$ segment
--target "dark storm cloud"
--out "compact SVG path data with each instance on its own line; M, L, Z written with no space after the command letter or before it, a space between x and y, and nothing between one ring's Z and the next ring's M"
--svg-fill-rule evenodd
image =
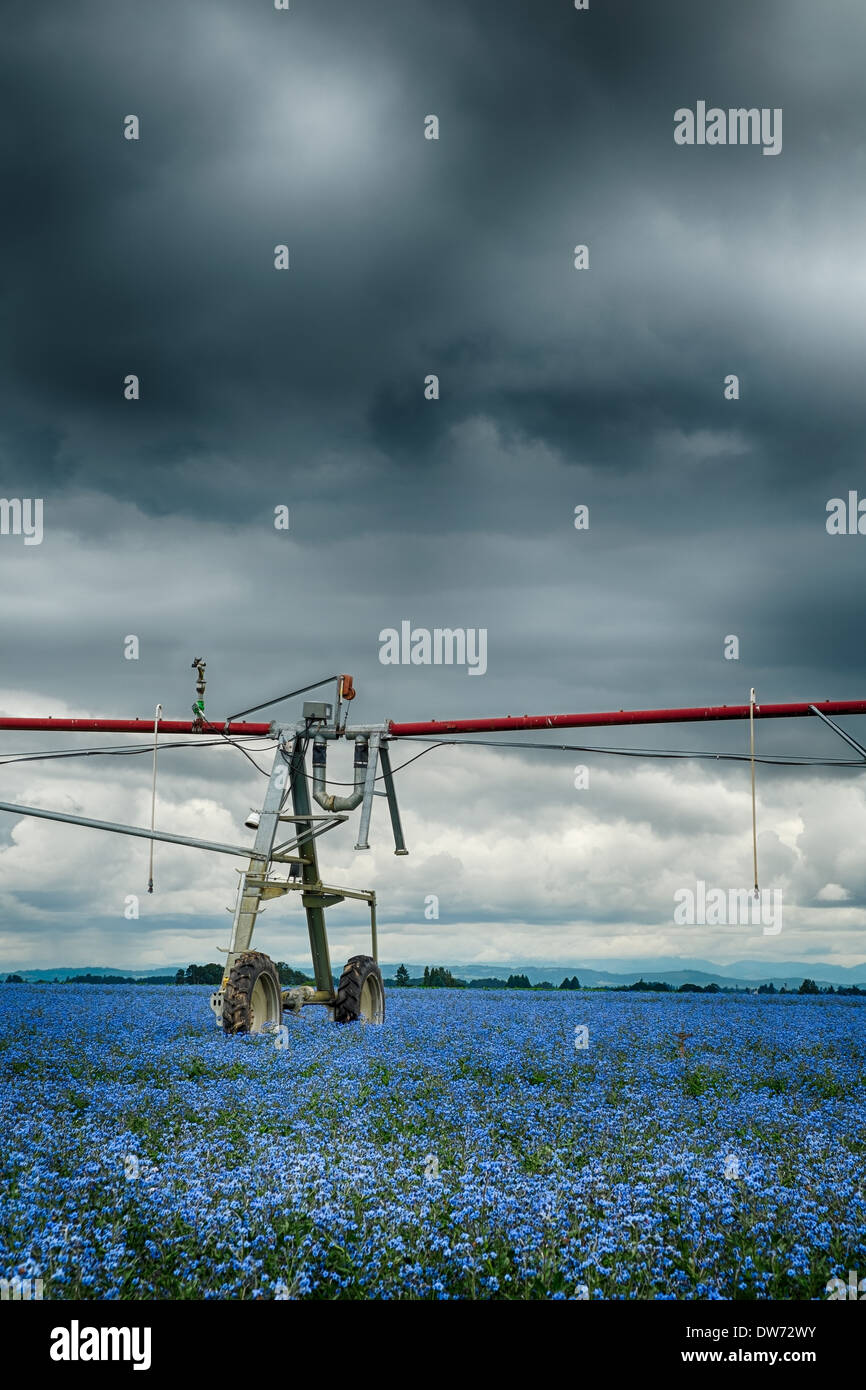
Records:
M845 147L856 148L855 62L826 17L816 30L810 7L736 4L714 14L685 4L601 5L583 16L562 5L472 4L297 7L287 16L239 5L91 4L48 18L35 11L6 50L8 106L25 138L7 144L9 345L10 464L57 486L90 483L136 499L149 511L254 512L254 485L288 475L305 495L304 469L330 451L376 454L387 472L448 469L452 425L480 413L495 419L506 434L547 440L570 461L635 476L659 430L729 427L733 409L721 399L720 380L736 367L744 387L736 418L755 451L725 465L724 489L747 478L757 492L810 477L820 457L846 464L854 425L863 442L849 325L821 323L808 267L858 226L860 201L841 175ZM672 110L704 94L712 101L785 106L785 152L769 161L756 150L682 150L672 144ZM835 105L807 79L830 49ZM142 376L144 399L132 414L117 384L132 369ZM429 408L419 390L429 370L442 374L443 400ZM573 272L569 247L580 239L591 244L592 272ZM428 518L467 524L454 499L443 494ZM294 268L283 278L271 269L272 246L286 239ZM142 117L142 141L123 141L119 121L130 110ZM782 251L794 279L761 287ZM849 5L834 7L838 20L862 36L864 20ZM441 141L420 140L426 111L441 115ZM799 29L818 49L809 63L790 36ZM623 494L623 507L644 510L654 499ZM239 460L251 487L238 495L235 469Z

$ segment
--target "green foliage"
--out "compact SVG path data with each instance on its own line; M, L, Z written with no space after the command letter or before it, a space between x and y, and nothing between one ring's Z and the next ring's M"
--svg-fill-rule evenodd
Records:
M710 1079L706 1069L700 1065L687 1073L684 1079L683 1087L686 1094L693 1097L698 1097L702 1095L709 1089Z
M200 985L220 985L223 975L223 967L215 962L204 965L190 964L184 973L179 971L176 977L176 983Z
M294 987L302 985L314 983L304 971L296 970L289 966L283 960L276 963L280 984L289 987Z
M451 972L443 967L425 967L423 983L423 987L465 988L465 982L454 977Z
M182 1070L187 1079L196 1079L206 1074L207 1070L206 1064L202 1058L195 1056L187 1061Z
M80 975L67 977L65 983L70 984L133 984L138 982L135 977L119 976L115 975L107 976L91 973L85 973Z
M185 970L179 970L174 978L175 984L220 985L223 977L224 968L221 964L212 963L204 965L191 964ZM284 960L275 963L281 985L288 987L313 984L314 982L306 972L292 968Z

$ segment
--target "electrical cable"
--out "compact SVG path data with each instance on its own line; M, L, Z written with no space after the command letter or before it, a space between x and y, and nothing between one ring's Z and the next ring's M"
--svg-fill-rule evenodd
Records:
M152 753L153 743L124 747L102 747L86 749L51 750L5 756L0 753L0 766L10 764L57 759L93 756L124 756ZM224 735L219 738L210 740L198 739L162 744L162 751L177 748L206 747L222 746L226 740ZM267 747L261 738L255 738L253 747ZM230 738L228 742L233 742L243 750L243 746ZM274 742L270 747L277 747Z
M750 762L750 754L711 752L703 750L665 750L562 744L460 738L431 740L425 749L392 769L396 773L437 747L452 746L475 746L550 752L565 751L628 757L683 760L698 759L721 761ZM50 750L0 756L0 766L56 759L97 756L131 756L152 753L153 743L120 748L104 747L84 749ZM799 767L865 767L862 759L834 759L805 754L801 755L756 756L755 762L768 765ZM246 754L246 747L237 739L231 738L205 720L220 736L213 739L194 739L162 744L162 752L177 748L233 746ZM253 737L251 745L273 751L277 742L266 745L260 737ZM329 785L353 787L353 782L339 782L329 777ZM424 741L421 737L407 736L400 739L401 743ZM269 774L250 758L262 776ZM376 782L384 780L384 774L376 777Z
M700 750L664 750L625 748L621 749L592 745L550 744L461 738L457 739L439 739L431 742L430 747L471 745L475 746L523 749L533 751L562 751L605 754L605 755L667 759L708 759L716 761L750 761L749 753L742 754L711 752ZM797 755L775 756L756 756L755 762L781 766L830 767L864 767L863 760L830 759L812 755ZM400 738L400 742L421 741L421 736L406 736Z
M207 726L207 728L218 734L230 745L238 748L258 772L265 777L270 777L270 772L260 767L243 746L234 742L230 736L226 734L208 721L199 710L199 714L202 724Z

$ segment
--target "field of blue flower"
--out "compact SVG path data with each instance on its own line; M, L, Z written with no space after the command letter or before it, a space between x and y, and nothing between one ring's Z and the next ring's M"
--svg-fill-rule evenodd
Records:
M390 990L386 1026L332 1026L321 1009L286 1019L288 1038L222 1036L208 1008L206 987L8 985L0 987L0 1092L3 1121L0 1274L41 1275L45 1298L641 1298L822 1298L830 1276L866 1266L866 999L847 998Z

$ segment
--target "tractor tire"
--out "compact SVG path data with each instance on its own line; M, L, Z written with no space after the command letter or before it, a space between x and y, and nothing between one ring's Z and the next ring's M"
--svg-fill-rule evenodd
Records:
M371 956L360 955L350 959L346 964L339 982L334 1008L334 1021L338 1023L361 1021L376 1024L383 1024L385 1015L385 997L381 971Z
M282 1022L282 993L276 966L266 954L248 950L237 957L232 967L224 993L223 1018L223 1029L228 1034L258 1033Z

